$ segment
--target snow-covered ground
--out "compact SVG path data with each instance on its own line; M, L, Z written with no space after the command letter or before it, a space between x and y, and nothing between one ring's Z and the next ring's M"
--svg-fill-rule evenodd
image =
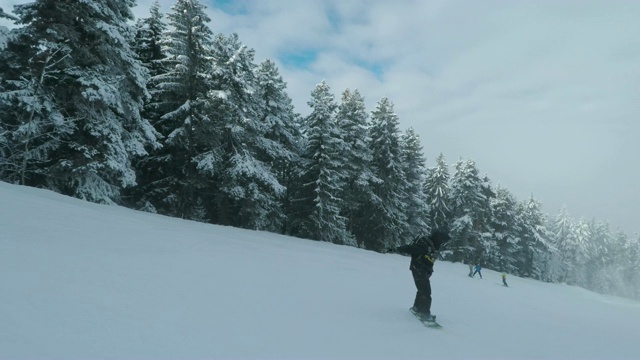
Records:
M404 359L640 359L640 302L596 294L583 289L508 276L509 288L502 287L499 273L483 270L484 279L468 278L466 265L437 262L432 282L434 294L433 311L445 329L426 329L409 311L415 292L406 257L276 235L186 221L109 206L97 205L36 189L0 183L0 359L268 359L303 358Z

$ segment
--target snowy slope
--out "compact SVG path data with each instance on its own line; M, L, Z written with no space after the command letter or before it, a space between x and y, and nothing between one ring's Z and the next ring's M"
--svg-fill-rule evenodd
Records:
M432 281L434 296L433 311L445 327L442 331L424 328L408 311L415 295L407 258L271 234L196 223L109 206L91 204L42 190L0 183L0 359L179 359L319 358L540 359L640 359L640 302L599 295L577 288L509 276L510 288L501 287L499 274L485 269L483 279L468 279L466 266L438 261Z

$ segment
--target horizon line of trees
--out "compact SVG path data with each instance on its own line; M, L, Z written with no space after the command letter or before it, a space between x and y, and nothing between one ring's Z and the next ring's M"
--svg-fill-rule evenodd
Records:
M450 168L442 154L437 157L435 166L427 169L420 138L412 128L401 132L392 101L383 97L371 112L366 109L364 98L357 90L345 89L337 102L327 82L321 82L311 92L308 117L296 113L276 64L268 59L256 65L254 51L242 43L237 35L213 34L203 5L197 0L177 0L165 20L156 1L150 9L150 16L135 21L131 10L136 1L106 1L39 0L15 7L16 24L4 49L0 50L0 181L48 189L96 203L113 204L196 221L266 231L378 251L406 243L436 227L450 232L452 240L441 256L447 260L479 263L488 268L551 282L565 282L601 292L640 299L640 239L631 237L603 222L572 219L564 208L551 220L533 197L520 202L505 188L493 186L487 176L481 177L474 161L460 159Z

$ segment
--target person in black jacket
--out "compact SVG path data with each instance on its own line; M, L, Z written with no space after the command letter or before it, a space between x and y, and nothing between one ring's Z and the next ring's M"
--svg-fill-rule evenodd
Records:
M412 310L418 314L424 319L428 320L435 321L435 316L431 314L431 302L432 304L430 278L433 272L433 266L439 251L444 243L450 239L449 235L445 232L439 230L435 230L428 236L423 236L416 239L410 244L387 250L387 252L394 252L402 254L411 255L410 267L417 290L416 296Z

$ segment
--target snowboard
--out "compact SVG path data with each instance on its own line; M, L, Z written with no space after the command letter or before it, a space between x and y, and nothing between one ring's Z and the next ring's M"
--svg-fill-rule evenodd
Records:
M439 329L443 328L440 324L435 321L428 321L421 318L419 314L414 311L413 308L409 308L410 312L425 326L429 328L434 328Z

